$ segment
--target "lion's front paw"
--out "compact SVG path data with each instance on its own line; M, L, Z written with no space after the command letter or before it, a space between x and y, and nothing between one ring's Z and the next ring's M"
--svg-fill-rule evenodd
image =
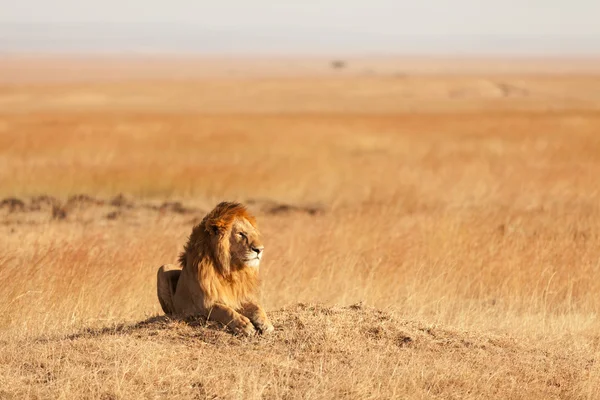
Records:
M256 334L256 330L254 326L249 319L245 318L241 319L240 319L231 327L234 333L240 335L248 336L252 336Z
M269 334L273 332L274 331L274 327L270 322L266 321L266 322L256 324L256 328L258 329L261 334Z

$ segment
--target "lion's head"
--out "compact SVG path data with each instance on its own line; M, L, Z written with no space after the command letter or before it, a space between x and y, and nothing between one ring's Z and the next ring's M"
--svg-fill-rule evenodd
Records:
M245 268L258 268L263 254L264 247L260 238L260 233L257 227L255 219L242 204L230 202L222 202L206 215L200 224L195 227L189 241L180 257L181 264L185 267L188 257L203 253L211 257L215 265L224 276L229 276L231 272Z
M230 230L225 236L229 236L230 252L231 256L230 263L233 268L240 268L245 267L258 268L263 254L264 247L261 241L259 232L255 226L250 223L246 218L238 218L233 223Z

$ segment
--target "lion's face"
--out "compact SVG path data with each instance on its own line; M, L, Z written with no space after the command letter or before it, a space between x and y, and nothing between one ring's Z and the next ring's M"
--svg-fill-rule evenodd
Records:
M260 239L260 235L258 231L249 221L244 218L237 218L234 222L232 226L229 239L231 259L231 265L239 267L245 267L258 268L263 254L264 247Z

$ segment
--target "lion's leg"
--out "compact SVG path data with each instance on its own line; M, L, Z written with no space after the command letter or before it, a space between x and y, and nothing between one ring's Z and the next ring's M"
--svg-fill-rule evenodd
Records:
M167 264L160 267L157 274L157 293L159 301L164 312L168 315L175 313L173 299L178 280L182 270L181 266L171 264Z
M234 333L249 336L256 334L255 328L251 321L246 317L237 312L232 308L222 304L216 304L207 312L207 318L220 323L231 329Z
M247 317L261 333L268 333L273 332L274 328L267 316L264 310L258 303L248 302L243 305L241 310L241 314Z

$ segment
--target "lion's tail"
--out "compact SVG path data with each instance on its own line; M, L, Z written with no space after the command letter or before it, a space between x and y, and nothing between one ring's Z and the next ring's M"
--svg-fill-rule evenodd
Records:
M167 315L174 314L175 312L173 300L178 281L182 270L181 266L171 264L167 264L160 267L157 274L157 293L159 301L163 310Z

